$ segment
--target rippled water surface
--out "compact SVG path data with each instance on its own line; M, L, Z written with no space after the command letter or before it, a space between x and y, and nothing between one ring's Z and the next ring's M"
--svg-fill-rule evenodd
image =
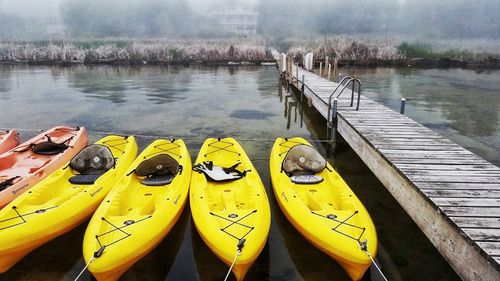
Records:
M324 119L305 105L301 105L279 83L276 69L272 67L114 67L109 66L64 68L50 67L0 67L0 128L19 128L23 139L35 135L37 131L61 124L86 127L90 130L92 142L109 133L136 134L142 149L156 137L169 137L184 138L194 160L204 138L231 136L239 140L254 163L268 191L272 214L272 223L267 245L249 273L246 280L349 280L342 269L330 258L309 244L290 224L282 214L273 196L269 177L268 158L274 138L285 136L301 136L313 140L324 139L326 130ZM498 93L499 86L488 85L477 99L463 93L453 104L439 96L445 92L452 96L460 91L462 82L471 87L476 83L457 78L450 72L431 72L424 77L418 72L402 73L390 70L359 73L367 90L374 92L381 91L379 95L367 93L372 97L396 108L400 95L408 98L407 114L447 135L456 134L469 147L480 150L485 147L485 154L498 153ZM378 259L389 280L460 280L408 216L350 148L341 142L329 159L363 202L372 216L379 236L379 248ZM183 215L173 230L155 250L139 262L123 276L122 280L222 280L228 268L214 256L200 238L192 224L188 207ZM31 253L5 274L0 275L0 280L73 280L83 267L81 244L86 225L84 224ZM369 271L363 280L379 280L376 273ZM324 143L316 142L323 153L332 152ZM488 74L477 74L477 78L495 82ZM430 89L447 83L447 88L430 93ZM90 274L85 273L81 280L91 280ZM494 156L489 160L498 163L500 157ZM483 103L484 111L477 105L475 101ZM488 120L481 120L479 115L485 116Z

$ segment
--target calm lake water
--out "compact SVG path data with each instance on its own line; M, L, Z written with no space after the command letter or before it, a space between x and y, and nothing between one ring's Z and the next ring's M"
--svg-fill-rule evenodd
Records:
M157 137L169 137L184 138L194 160L205 137L233 136L239 140L254 163L268 191L272 214L272 224L267 245L245 280L348 280L347 276L333 260L309 244L288 222L279 209L272 193L267 159L275 137L299 136L316 140L325 139L325 120L306 105L301 105L280 85L275 67L115 67L108 66L62 68L54 67L0 67L0 128L20 128L21 136L25 139L36 134L38 130L61 124L84 126L90 130L92 141L110 133L137 134L141 149ZM500 72L478 74L460 70L435 70L357 69L356 74L362 79L367 96L398 109L400 96L407 98L407 114L498 165L500 161L499 148ZM378 259L389 280L460 280L415 224L350 148L340 142L330 160L368 209L377 228L379 239ZM122 280L223 280L227 268L206 247L193 226L188 207L173 230L159 246L124 275ZM0 280L73 280L83 267L81 244L85 228L85 224L34 251L6 273L0 276ZM375 273L367 273L364 280L379 280ZM323 152L330 150L321 142L317 142ZM80 280L91 280L90 274L85 273Z

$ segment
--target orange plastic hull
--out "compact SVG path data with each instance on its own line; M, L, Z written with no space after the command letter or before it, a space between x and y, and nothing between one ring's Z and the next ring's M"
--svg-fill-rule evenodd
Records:
M0 154L2 154L5 152L10 150L15 147L19 145L19 140L18 133L14 130L10 130L12 131L4 132L0 131Z
M29 140L5 153L0 155L0 183L12 178L17 177L10 186L0 191L0 208L2 208L21 194L27 191L34 185L53 172L65 164L82 149L87 145L88 141L87 130L84 128L72 128L59 126L51 129ZM32 150L28 148L30 144L34 144L46 141L47 139L48 134L53 142L60 143L69 139L67 143L69 147L60 154L52 155L45 155L35 154Z

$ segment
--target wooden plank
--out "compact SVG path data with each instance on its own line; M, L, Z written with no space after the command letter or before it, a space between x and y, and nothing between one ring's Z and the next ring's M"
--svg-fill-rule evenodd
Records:
M425 151L417 150L409 150L405 151L406 154L417 155L427 155L431 156L440 155L464 155L471 156L477 158L481 158L471 152L464 149L458 150L449 150L446 148L441 150L429 152ZM383 152L385 154L397 154L401 153L401 150L386 148L387 149L380 149L379 151ZM449 147L452 148L454 147Z
M489 207L496 208L500 210L500 199L492 198L444 198L436 197L431 200L436 204L441 207Z
M421 189L432 189L436 190L440 189L461 190L465 189L468 190L500 190L500 183L465 183L445 182L413 182L417 187Z
M455 206L451 207L440 207L441 211L443 211L446 215L458 217L458 216L463 217L500 217L500 208L476 207L458 207Z
M485 183L500 182L500 176L492 176L474 177L470 177L464 176L466 177L454 176L446 176L434 175L426 176L410 175L406 174L408 179L414 182L439 182L462 183Z
M452 171L475 171L479 170L484 171L500 171L500 168L497 167L490 164L486 165L487 164L475 165L458 165L460 166L454 165L454 166L443 164L444 165L438 164L432 165L410 164L400 164L396 166L401 170L407 169L410 170L429 171L438 170L443 171L447 170Z
M463 150L464 148L458 145L450 143L445 142L440 139L425 139L409 138L404 141L398 140L390 140L379 138L381 139L370 139L370 143L379 147L383 147L387 146L389 148L392 146L410 146L433 147L453 148L457 149L458 148Z
M380 127L385 128L383 127L392 128L401 128L399 127L408 128L420 128L424 129L429 130L429 129L415 122L395 122L396 119L393 118L392 121L387 120L387 122L373 122L375 121L369 122L366 121L362 122L354 119L350 119L352 125L357 127L355 128L374 127Z
M476 228L462 228L463 232L467 235L472 239L478 241L475 243L482 241L498 242L500 239L500 229L492 229L484 228L486 229Z
M367 130L363 131L357 130L358 132L362 132L364 137L369 140L371 138L377 138L384 137L390 139L411 138L415 138L422 139L423 135L419 132L383 132L379 131ZM439 135L435 134L429 134L424 137L427 139L442 139L443 137Z
M500 217L450 217L450 219L460 227L463 228L467 227L468 228L496 228L500 229Z
M445 154L458 155L456 154L466 155L470 155L479 158L479 157L471 152L460 147L449 145L445 145L444 144L443 149L437 151L429 152L423 151L418 149L414 150L410 149L405 153L416 154L431 154L429 155ZM386 154L397 153L401 153L400 149L391 149L389 144L388 148L383 148L379 150L383 151ZM426 146L421 146L424 147ZM456 149L459 148L458 150Z
M412 155L403 153L397 154L389 154L381 153L388 159L394 163L416 163L437 164L442 163L451 165L474 164L482 164L485 162L481 159L477 159L472 157L468 157L468 155Z
M500 190L472 190L450 189L421 189L423 193L433 200L435 202L434 198L500 198Z
M417 135L428 134L433 134L431 133L433 132L428 129L419 127L412 128L406 127L397 128L397 129L393 127L384 127L362 126L357 126L353 125L356 127L357 131L369 134L370 133L374 132L378 134L397 134L412 135L419 134Z
M384 141L386 138L388 142L392 141L401 141L401 139L404 139L420 141L428 140L430 142L440 142L442 139L442 137L438 135L428 135L422 139L423 135L417 132L394 132L386 133L388 132L365 131L358 131L358 133L362 135L364 139L365 139L371 144L372 142L379 143Z
M347 118L352 122L363 123L378 123L391 122L402 123L407 124L405 123L420 124L412 119L408 118L403 115L397 114L392 113L386 116L384 115L371 116L367 118L367 114L364 114L364 108L357 112L361 112L363 114L355 114L357 113L347 114L350 116L343 116Z
M405 168L397 167L407 175L433 176L450 176L473 177L496 176L500 176L500 171L496 170L482 170L478 169L470 171L466 171L462 170L461 171L449 170L417 170L414 168Z
M408 143L406 144L392 144L378 145L374 144L375 147L380 150L390 150L388 149L395 150L407 151L409 150L416 151L414 150L423 151L441 151L447 149L445 150L452 151L463 151L463 148L456 146L457 147L446 145L425 145L427 144L420 145L412 143Z
M398 159L402 158L405 159L444 159L442 160L450 159L454 159L461 160L459 159L468 160L482 160L482 159L473 154L470 154L466 152L458 151L430 151L408 150L398 150L389 152L385 149L380 149L379 152L383 154L389 158ZM460 162L456 164L461 164Z
M482 248L487 254L495 256L500 256L500 241L491 241L487 242L476 242L478 246Z
M425 144L434 145L447 145L449 146L462 147L450 141L445 139L441 136L433 134L434 135L416 135L394 136L382 134L378 134L377 138L368 138L371 143L374 144L386 145L393 144L406 144L409 142L421 145L427 145Z
M432 165L438 164L455 165L481 165L487 163L485 160L479 159L463 159L458 162L459 159L448 159L432 158L414 159L402 157L386 157L391 160L394 165L403 164L414 164L419 163L417 164Z

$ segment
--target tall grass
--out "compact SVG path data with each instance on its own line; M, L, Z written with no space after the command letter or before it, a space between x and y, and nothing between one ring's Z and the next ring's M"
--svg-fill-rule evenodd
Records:
M337 58L343 61L357 62L361 63L371 61L386 61L397 60L403 58L397 49L395 42L389 39L363 39L347 36L340 35L334 37L318 39L314 39L295 43L286 53L290 55L299 58L307 52L313 52L315 59L323 60L327 56L331 58Z
M468 60L476 58L471 51L463 49L453 48L445 50L438 50L434 48L428 43L412 43L402 42L397 48L399 53L408 58L416 58L433 59L446 58L464 60Z
M323 60L327 55L331 58L337 58L342 61L361 64L380 61L387 62L409 59L439 59L444 58L462 60L475 60L487 57L500 57L500 40L463 40L429 39L418 39L388 38L372 36L357 36L338 35L325 38L299 39L292 41L289 40L284 43L282 41L282 46L290 46L286 51L286 53L300 60L304 54L308 52L313 52L315 60Z
M57 63L104 63L159 64L202 62L215 63L219 62L240 61L258 62L272 60L266 46L276 47L299 61L306 52L313 52L315 60L323 60L327 56L332 59L336 58L345 63L361 64L374 63L388 64L414 58L433 59L448 58L462 60L476 60L492 56L500 57L500 40L479 41L469 40L411 40L399 38L389 38L372 36L357 36L337 35L329 37L265 39L260 37L244 38L200 39L158 39L142 40L125 38L121 39L114 38L94 40L60 40L25 42L0 42L0 62Z
M251 61L264 61L272 59L267 53L264 44L258 40L190 40L130 40L126 39L120 40L114 39L110 40L90 40L58 41L12 42L0 43L0 61L9 62L42 62L49 61L56 62L93 63L113 61L131 63L163 63L204 62Z

